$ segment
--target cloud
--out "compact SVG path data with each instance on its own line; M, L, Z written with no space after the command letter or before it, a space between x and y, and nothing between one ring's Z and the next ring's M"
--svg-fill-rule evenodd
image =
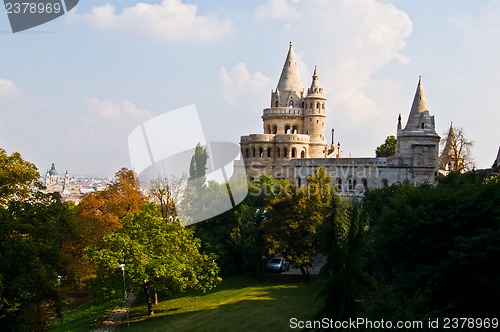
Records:
M228 20L222 20L213 14L199 15L197 6L192 4L186 4L179 0L164 0L157 4L149 4L141 2L131 7L127 7L118 12L113 4L108 3L97 7L93 7L89 13L81 14L70 12L70 20L74 22L83 22L101 30L115 31L149 37L167 42L190 41L199 41L208 42L222 38L232 33L232 23Z
M145 121L154 116L151 112L140 109L132 103L126 100L117 102L106 100L100 100L94 97L86 98L86 106L91 115L95 118L99 119L114 118L131 119L135 121Z
M13 97L17 95L19 91L19 89L12 81L5 79L1 79L0 77L0 98L2 98Z
M240 62L228 70L224 67L221 67L219 71L219 78L221 82L224 100L229 103L240 103L242 98L246 98L258 95L262 97L262 94L270 91L271 79L260 72L251 73L247 68L246 63Z
M266 3L258 6L255 11L255 16L259 19L267 19L290 20L297 19L301 17L301 13L296 7L292 6L300 1L298 0L267 0Z

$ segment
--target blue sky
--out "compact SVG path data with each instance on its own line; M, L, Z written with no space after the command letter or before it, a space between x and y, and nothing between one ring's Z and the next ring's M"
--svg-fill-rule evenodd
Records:
M309 87L314 64L318 66L319 78L328 99L327 128L335 128L336 140L342 144L344 156L364 157L374 155L374 150L388 135L395 134L398 114L406 121L418 80L421 74L430 113L436 117L437 132L441 134L448 129L452 120L475 143L473 154L478 168L490 167L500 146L500 100L497 93L500 84L500 0L447 0L437 1L313 0L205 1L185 0L125 1L113 2L84 0L67 15L25 32L12 34L6 13L0 12L0 146L10 152L17 151L44 172L54 161L60 173L111 175L123 166L130 167L127 145L128 134L137 126L156 115L191 104L196 104L208 140L238 142L241 135L262 132L261 111L270 105L270 90L275 88L291 40L294 46L304 86Z

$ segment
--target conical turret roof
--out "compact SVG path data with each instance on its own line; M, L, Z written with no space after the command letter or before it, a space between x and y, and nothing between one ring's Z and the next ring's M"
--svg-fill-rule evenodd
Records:
M322 92L323 94L323 88L320 86L318 73L317 72L317 68L315 65L314 71L312 77L312 82L310 88L308 89L308 93L307 97L323 97Z
M294 91L298 92L303 90L303 88L297 64L296 59L292 46L292 42L290 42L289 50L281 73L277 88L280 92L289 91Z
M424 113L428 113L428 108L424 93L421 76L420 75L419 80L412 105L406 126L404 130L418 128L421 126L422 114Z

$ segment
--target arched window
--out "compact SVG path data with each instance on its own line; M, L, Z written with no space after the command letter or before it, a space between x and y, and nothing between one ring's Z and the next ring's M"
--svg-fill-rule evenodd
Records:
M293 100L290 100L289 105L289 107L293 107L294 105L294 104Z
M303 150L301 152L301 158L305 158L306 152L307 151Z
M341 178L337 178L336 181L337 188L340 192L342 189L342 180Z
M310 109L313 109L313 103L310 103Z
M266 128L266 132L264 133L268 134L271 134L271 127L269 124Z
M322 103L322 108L324 111L325 107L325 103Z
M290 134L290 127L291 126L287 125L285 127L285 134Z
M278 107L279 104L277 99L275 102L275 107Z
M298 134L298 130L296 126L293 126L292 131L293 134Z
M297 186L300 187L301 187L301 182L302 182L300 177L297 177L296 181L297 179L296 183L297 181Z
M320 104L321 103L317 102L316 107L318 109L320 109Z
M288 158L288 151L286 147L283 149L283 156L284 158Z
M267 157L271 157L271 149L269 146L267 149Z
M362 181L362 184L365 190L368 189L368 183L366 178L365 177Z
M272 132L273 134L277 134L277 127L275 124L273 127L273 131Z
M296 157L296 148L292 148L291 153L291 157L294 158Z
M383 179L382 182L382 186L383 188L387 188L389 184L388 185L388 181L387 179Z
M422 122L421 127L423 130L424 128L424 122Z
M259 149L259 157L262 158L263 156L263 149L261 146Z
M254 146L252 149L252 157L256 157L256 150Z
M251 157L250 156L249 148L246 148L245 151L245 157L247 158Z
M353 182L351 177L349 177L348 180L348 190L351 191L353 190Z

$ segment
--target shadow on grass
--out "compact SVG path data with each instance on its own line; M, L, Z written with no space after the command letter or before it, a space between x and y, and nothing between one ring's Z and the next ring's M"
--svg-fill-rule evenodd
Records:
M243 329L247 331L268 330L277 331L289 328L290 318L309 319L314 315L317 305L315 301L318 285L314 280L305 283L300 276L266 274L265 280L261 282L242 277L229 278L224 280L218 288L204 294L200 292L191 292L160 302L156 307L154 316L147 318L143 295L139 296L131 315L131 329L139 331L231 331Z

